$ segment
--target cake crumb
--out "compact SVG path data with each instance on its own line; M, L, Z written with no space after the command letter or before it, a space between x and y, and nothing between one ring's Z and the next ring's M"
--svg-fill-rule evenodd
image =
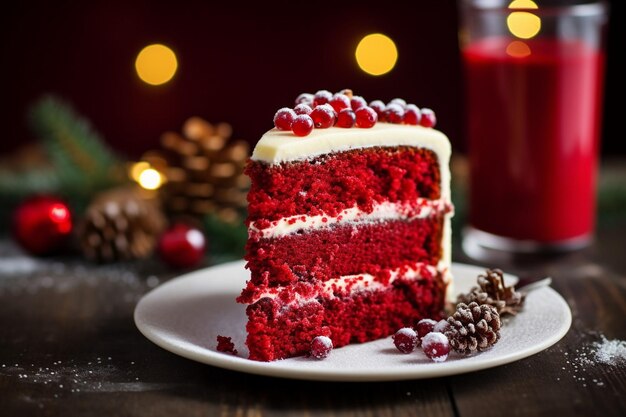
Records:
M216 346L217 351L226 353L230 353L234 355L237 355L238 353L233 342L232 341L231 337L221 336L223 335L218 335L217 338L217 348Z

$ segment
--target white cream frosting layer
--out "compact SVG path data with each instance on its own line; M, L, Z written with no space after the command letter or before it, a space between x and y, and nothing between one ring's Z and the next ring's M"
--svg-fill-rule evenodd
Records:
M400 278L408 280L419 280L424 278L421 273L425 268L430 275L435 275L438 271L442 273L444 282L449 287L452 285L448 267L441 262L437 267L423 263L417 263L410 266L390 270L390 278L386 284L376 280L374 275L368 274L361 274L341 276L324 282L318 287L316 292L309 297L304 298L299 295L291 302L296 303L302 303L307 302L319 296L327 298L334 298L335 294L346 296L364 291L371 291L384 290L390 288L390 284ZM267 291L257 294L252 303L257 301L262 298L269 298L273 299L278 297L280 289L272 289Z
M335 218L324 215L296 215L273 221L271 225L263 229L259 229L254 222L249 225L249 234L258 238L274 238L286 236L302 230L315 230L336 225L342 225L352 223L369 223L388 220L412 220L425 218L452 210L451 204L443 199L433 200L419 198L416 204L411 205L389 202L385 202L375 205L372 212L367 213L355 206L341 211Z

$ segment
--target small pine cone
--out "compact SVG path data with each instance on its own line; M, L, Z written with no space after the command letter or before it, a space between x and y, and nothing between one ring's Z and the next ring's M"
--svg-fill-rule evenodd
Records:
M525 299L525 294L515 291L515 286L505 287L504 276L502 271L498 269L488 269L485 273L478 276L477 279L478 286L472 287L469 293L459 295L457 302L467 304L474 302L481 304L487 304L495 307L501 316L507 314L516 315L523 307Z
M78 234L81 248L85 257L93 261L104 262L145 258L151 254L156 244L157 238L164 228L166 220L156 202L144 199L136 189L119 188L100 193L90 204L78 229Z
M479 351L483 351L489 348L499 340L501 323L499 315L495 307L487 304L480 305L474 301L469 304L459 303L454 314L446 320L451 326L445 333L449 340L451 347L457 352L463 354L469 354Z

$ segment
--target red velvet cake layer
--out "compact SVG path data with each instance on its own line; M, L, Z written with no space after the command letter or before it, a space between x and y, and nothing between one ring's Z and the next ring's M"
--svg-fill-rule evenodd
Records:
M389 277L385 271L420 262L431 265L436 265L441 257L441 243L443 223L443 215L409 221L401 220L353 224L347 223L301 233L296 233L279 238L259 239L248 239L246 254L247 266L251 272L251 278L238 301L248 304L269 288L290 285L300 281L312 282L325 281L347 275L364 274L374 275L378 281L385 282Z
M386 201L397 202L415 202L417 198L438 199L440 195L440 173L438 159L435 153L428 149L411 147L373 147L320 156L310 160L273 165L252 161L246 169L246 174L251 177L252 183L248 196L249 212L248 222L261 220L257 226L263 229L263 223L299 214L336 216L341 210L357 206L367 213L371 212L374 204Z
M248 322L247 327L248 336L247 343L250 350L250 359L264 361L268 361L306 354L309 350L311 341L316 336L325 335L332 339L334 347L344 346L349 343L370 341L392 334L400 328L415 325L422 318L439 319L443 309L445 289L441 276L427 277L420 280L395 280L386 291L363 291L350 297L322 298L314 299L299 305L293 304L286 306L279 300L264 298L247 307Z

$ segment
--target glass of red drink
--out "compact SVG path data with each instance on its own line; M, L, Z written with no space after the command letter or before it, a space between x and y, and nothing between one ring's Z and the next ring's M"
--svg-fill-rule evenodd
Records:
M466 122L470 167L469 224L464 231L463 248L472 256L482 249L493 249L516 253L560 251L584 247L592 241L595 217L595 189L601 119L604 66L604 36L608 10L604 2L572 2L540 0L461 0L461 21L460 40L466 87Z

